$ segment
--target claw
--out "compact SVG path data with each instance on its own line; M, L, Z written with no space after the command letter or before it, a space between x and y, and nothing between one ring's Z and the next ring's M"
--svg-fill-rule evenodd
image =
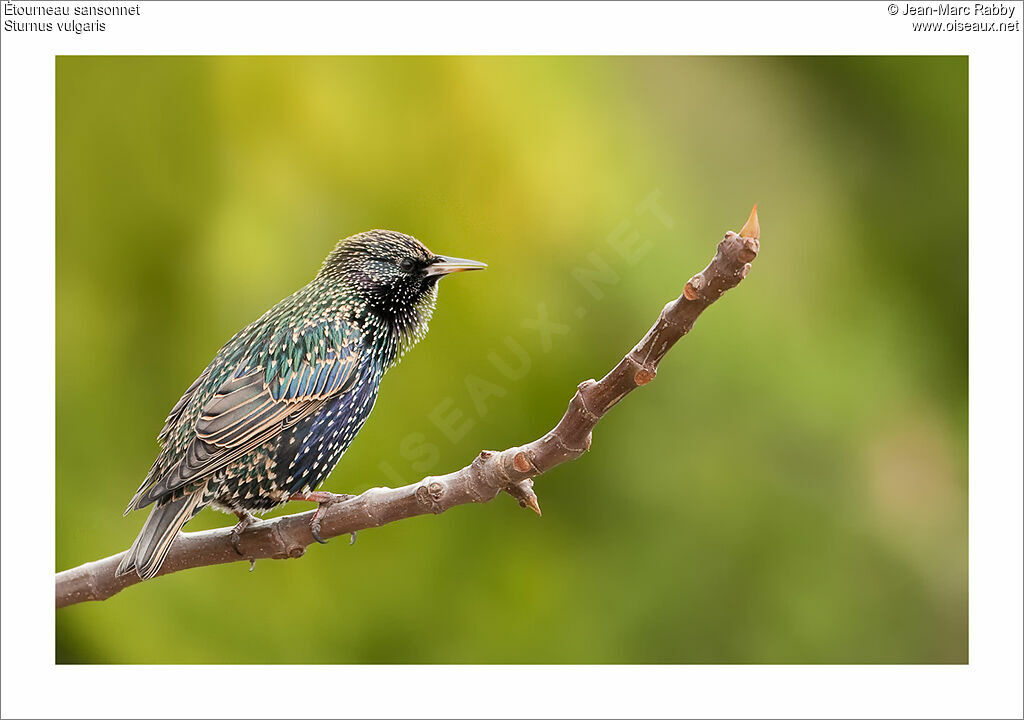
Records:
M290 495L289 500L299 500L317 502L318 506L310 522L310 530L313 538L320 544L327 544L327 541L321 538L320 533L321 524L320 519L323 512L326 508L334 504L348 500L353 498L354 496L342 494L336 494L325 492L310 492Z
M319 533L320 527L320 521L316 514L320 512L318 507L317 513L315 513L310 525L311 534L316 541L321 544L326 544L329 542L321 538Z
M236 511L235 514L239 518L239 522L232 528L230 535L230 539L235 552L240 556L244 557L244 553L240 549L239 543L242 533L252 524L260 521L248 511Z

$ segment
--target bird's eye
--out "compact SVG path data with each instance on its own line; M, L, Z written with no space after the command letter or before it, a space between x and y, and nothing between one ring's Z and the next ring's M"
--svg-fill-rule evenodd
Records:
M411 273L415 269L416 265L415 261L412 258L406 257L399 262L399 266L402 271L406 273Z

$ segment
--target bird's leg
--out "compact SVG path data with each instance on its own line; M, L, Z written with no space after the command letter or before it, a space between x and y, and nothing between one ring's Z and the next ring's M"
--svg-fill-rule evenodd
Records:
M313 538L319 543L324 544L328 543L319 536L321 517L325 509L331 505L351 499L356 496L343 494L337 494L321 491L315 491L311 492L293 494L289 497L289 501L294 500L317 502L318 506L310 522L310 527Z
M239 518L239 522L232 528L230 535L232 545L238 555L244 556L239 547L239 542L241 534L252 524L260 520L246 510L235 510L234 513Z

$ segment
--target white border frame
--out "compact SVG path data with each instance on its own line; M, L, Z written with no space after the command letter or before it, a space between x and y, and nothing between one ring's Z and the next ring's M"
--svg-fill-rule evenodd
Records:
M509 3L143 2L141 16L105 18L107 32L82 35L2 33L2 455L3 498L19 496L31 485L40 513L18 514L12 502L2 503L2 712L4 717L112 717L205 715L224 717L352 716L833 717L1022 717L1022 704L1022 382L1022 69L1021 33L912 33L907 18L889 16L882 2ZM43 511L53 492L54 363L54 55L94 54L968 54L970 59L970 664L965 666L640 666L396 667L322 666L54 667L52 515ZM38 347L28 368L23 348Z

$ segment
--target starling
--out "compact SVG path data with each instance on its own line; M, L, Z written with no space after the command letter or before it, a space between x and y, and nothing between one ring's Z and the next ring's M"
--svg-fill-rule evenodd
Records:
M317 541L323 508L348 496L315 491L338 463L372 410L383 374L426 334L436 301L438 279L449 273L486 268L482 262L435 255L414 238L394 231L372 230L339 241L311 283L287 297L231 338L172 408L158 437L162 449L124 514L154 504L142 530L116 570L117 576L134 571L144 580L156 575L179 529L208 504L240 518L231 535L237 551L238 536L255 517L293 499L319 503L310 525Z

